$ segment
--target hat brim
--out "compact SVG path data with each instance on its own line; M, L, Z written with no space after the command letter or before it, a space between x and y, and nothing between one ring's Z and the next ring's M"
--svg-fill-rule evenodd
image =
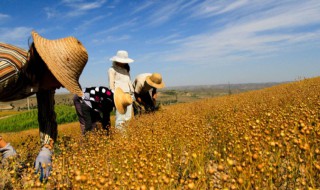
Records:
M32 31L32 35L35 47L40 56L48 67L50 71L63 86L72 93L77 95L81 97L83 94L81 87L78 81L83 69L86 64L88 59L88 55L86 50L82 44L74 37L70 37L54 40L49 40L42 37L34 31ZM71 60L76 60L75 62L71 62ZM62 60L63 57L66 60Z
M120 114L124 114L126 111L126 106L125 108L121 102L122 98L124 94L123 90L121 88L117 88L114 93L114 100L115 106L118 111Z
M146 82L151 86L158 89L162 88L166 87L165 86L164 82L162 82L159 84L157 84L153 82L150 80L150 76L147 76L146 78Z
M120 58L116 56L115 56L111 58L110 57L110 61L118 62L121 63L125 63L123 64L127 63L131 63L135 61L134 60L130 58Z

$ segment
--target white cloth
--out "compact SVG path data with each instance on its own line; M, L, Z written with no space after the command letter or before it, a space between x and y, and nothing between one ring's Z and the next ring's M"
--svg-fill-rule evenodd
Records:
M108 70L109 84L110 89L113 93L117 87L121 88L125 93L128 93L132 95L134 91L130 77L130 73L124 68L117 65L113 62L113 66ZM116 128L121 129L126 121L130 120L132 116L132 105L128 105L126 109L127 109L125 113L121 115L116 109L116 119L115 124Z
M123 130L123 127L124 123L130 120L132 116L132 104L128 106L127 105L126 112L124 114L120 114L116 109L116 114L115 127L118 129Z
M115 64L113 64L113 66L108 70L109 84L110 89L114 92L116 88L120 87L124 92L132 94L133 92L133 87L131 81L129 72L124 68L120 67Z
M152 75L152 73L142 73L144 74L139 74L135 79L133 84L134 88L134 92L138 94L144 94L146 93L153 88L154 87L152 87L146 83L146 79L147 77Z

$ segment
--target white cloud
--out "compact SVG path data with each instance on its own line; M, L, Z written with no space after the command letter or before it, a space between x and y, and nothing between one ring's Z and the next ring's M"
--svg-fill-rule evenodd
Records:
M125 22L122 22L117 25L107 26L103 27L108 29L103 30L99 30L101 31L95 33L95 35L104 35L112 32L117 31L128 28L132 27L136 25L137 18L132 18L132 19Z
M299 3L294 5L290 5L277 8L268 11L263 15L255 15L257 17L248 22L244 20L243 24L235 28L237 31L250 32L257 32L275 30L279 30L287 28L296 28L300 26L308 25L316 23L320 23L319 16L320 18L320 2L318 1L313 4L305 3Z
M195 0L186 2L187 1L179 0L178 1L174 1L166 2L162 4L160 3L157 8L153 9L155 10L152 9L152 13L147 21L148 24L153 25L159 25L164 23L168 21L174 17L176 15L183 13L183 11L190 7L196 2Z
M146 1L146 2L135 9L131 14L135 14L140 12L152 6L153 4L154 6L154 2L152 1Z
M223 13L234 10L236 8L246 3L246 1L240 1L240 0L233 3L229 4L229 1L222 1L210 0L206 0L208 1L203 1L190 9L192 18L206 18L214 16L220 13L220 14Z
M62 0L60 5L58 7L46 7L44 10L46 13L48 18L61 17L63 14L63 16L74 17L82 15L88 12L89 11L100 8L101 7L106 3L106 0L94 0L90 1L82 0ZM70 10L66 11L62 11L61 7L59 7L60 6L66 6L70 8Z
M173 33L175 34L171 34L171 35L158 38L157 38L150 40L146 41L147 44L173 44L177 42L177 38L181 36L177 33Z
M45 14L46 12L47 18L50 18L48 19L53 18L55 17L59 14L56 9L50 7L46 7L45 9L44 7Z
M85 30L90 26L95 23L105 18L107 16L98 16L96 17L95 17L91 19L83 21L81 25L74 29L77 30Z
M8 43L13 44L19 43L23 41L26 42L28 41L28 36L29 38L31 36L31 32L32 28L26 27L17 27L15 28L0 28L0 41Z
M229 0L221 1L208 0L200 3L190 9L192 18L206 18L214 16L220 14L236 10L243 6L247 5L248 3L252 3L252 1L250 2L247 0L228 1Z
M218 12L217 14L219 14L227 12L232 11L241 7L247 4L247 3L251 3L247 0L239 0L237 1L236 1L226 6L226 7L219 11Z
M80 11L92 10L93 9L99 8L107 1L105 0L98 0L98 1L86 3L79 3L71 5L73 7L77 10Z
M127 40L131 38L131 36L130 35L114 36L108 35L110 36L107 36L101 39L99 36L99 39L94 39L92 42L97 45L98 44L100 44L98 45L110 42L115 42Z
M78 11L82 11L94 9L99 8L107 1L105 0L101 0L89 1L89 2L81 0L63 0L62 2L68 6L73 8Z
M6 14L1 14L0 12L0 21L5 20L9 18L10 18L10 16Z
M260 13L248 16L238 20L229 20L225 26L218 31L207 32L203 34L194 35L181 40L180 46L171 53L165 52L167 61L181 61L194 63L207 62L210 60L224 60L242 57L247 57L254 58L262 56L266 56L283 51L293 45L298 45L308 41L320 41L320 35L319 30L304 32L303 27L308 27L314 24L320 24L320 1L302 1L291 4L283 4Z

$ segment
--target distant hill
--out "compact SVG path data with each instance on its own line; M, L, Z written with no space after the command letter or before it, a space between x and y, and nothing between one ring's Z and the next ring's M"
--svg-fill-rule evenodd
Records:
M281 84L286 82L279 83L273 82L267 83L257 83L235 84L228 84L206 85L197 85L181 86L167 87L163 89L159 89L159 99L158 103L167 104L179 103L186 102L191 102L200 99L213 97L234 94L252 90L256 90L265 88ZM20 100L8 102L0 102L0 111L9 110L24 110L33 109L37 107L36 95ZM59 92L55 94L55 101L57 105L64 105L73 106L73 100L72 102L73 95L69 93L63 93Z
M269 87L290 82L290 81L286 82L276 82L258 83L252 83L234 84L225 84L207 85L192 85L180 86L166 87L165 90L193 90L212 89L229 89L248 90L255 90Z

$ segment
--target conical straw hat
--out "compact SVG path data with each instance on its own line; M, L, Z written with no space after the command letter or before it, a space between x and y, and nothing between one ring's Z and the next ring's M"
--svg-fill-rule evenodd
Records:
M159 88L163 88L165 85L162 80L162 78L161 74L157 73L153 73L151 76L147 76L146 78L146 82L151 86L158 89Z
M36 32L32 30L32 36L34 41L35 47L37 51L52 73L61 84L68 90L72 93L77 95L81 97L83 94L81 87L79 83L79 78L88 60L88 54L86 49L81 42L74 37L69 37L53 40L49 40L42 37Z
M131 105L133 101L131 96L129 95L131 94L124 93L122 89L121 88L117 88L114 93L114 98L115 106L118 111L120 114L124 114L126 111L127 106Z

